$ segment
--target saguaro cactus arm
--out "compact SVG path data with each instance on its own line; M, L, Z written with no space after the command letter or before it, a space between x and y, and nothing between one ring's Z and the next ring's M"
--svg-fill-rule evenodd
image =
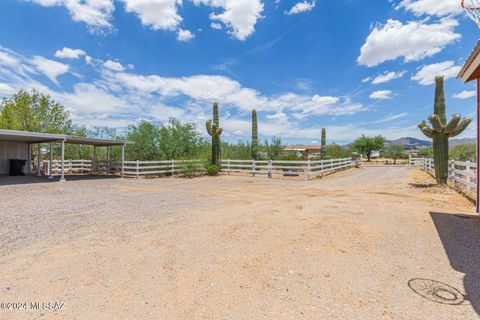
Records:
M429 116L428 120L432 125L433 130L437 132L442 132L443 130L443 125L440 120L440 117L436 114Z
M452 118L449 123L445 126L444 130L447 134L455 130L455 129L461 120L461 116L457 114L456 114L452 116Z
M422 121L418 126L422 132L423 133L429 138L433 138L434 131L427 125L425 121Z
M454 137L462 133L468 126L472 121L473 120L469 117L466 117L451 131L447 133L449 137Z

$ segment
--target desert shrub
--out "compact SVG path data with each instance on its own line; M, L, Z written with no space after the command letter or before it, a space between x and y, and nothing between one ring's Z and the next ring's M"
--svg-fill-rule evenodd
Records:
M183 176L188 178L192 178L199 175L203 174L204 170L204 166L202 163L195 161L184 161L181 166L181 170L180 170Z
M218 165L210 164L207 168L207 174L210 176L217 176L220 170L220 167Z
M476 159L476 145L474 144L465 144L463 145L457 145L450 148L449 153L449 158L453 160L462 161L475 161Z

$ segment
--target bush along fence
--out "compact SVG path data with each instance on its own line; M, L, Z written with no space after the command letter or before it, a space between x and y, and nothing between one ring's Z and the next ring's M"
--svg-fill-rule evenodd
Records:
M323 176L338 171L361 165L359 162L350 158L343 159L294 161L266 160L221 160L221 171L228 174L233 173L237 173L246 174L254 176L259 175L267 175L270 179L275 175L282 175L288 177L304 177L308 180L319 176ZM207 161L197 160L165 160L161 161L124 161L123 173L125 177L136 177L157 176L181 174L188 176L193 176L206 173ZM121 174L121 164L117 161L97 161L94 163L90 160L65 160L65 172L68 174L97 174L110 175ZM43 161L43 166L42 170L44 175L52 175L59 174L60 170L60 160L54 160L51 169L49 161Z
M476 163L467 161L466 162L460 161L456 161L450 160L448 163L448 179L450 183L452 183L455 188L463 192L468 196L475 200L476 197L476 172L477 168ZM431 158L409 158L409 165L422 168L424 171L428 172L433 175L435 175L435 171L434 160Z
M302 161L291 161L269 160L222 160L222 172L229 173L237 173L250 174L254 176L263 174L271 178L275 175L292 176L303 176L308 180L319 176L323 176L337 171L347 169L360 164L358 162L349 158L342 159L338 159L311 161L312 160Z

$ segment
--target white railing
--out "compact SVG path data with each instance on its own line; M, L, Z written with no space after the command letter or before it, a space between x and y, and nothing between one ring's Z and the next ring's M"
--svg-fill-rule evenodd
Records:
M467 161L457 161L449 160L449 180L456 186L458 186L469 195L472 195L472 191L476 189L476 177L477 167L476 163ZM435 173L435 168L433 159L429 158L410 158L409 165L417 167L420 167L424 170L434 175Z
M187 166L191 166L195 167L195 171L204 171L203 161L199 160L165 160L161 161L124 161L124 176L133 176L137 177L149 175L158 175L169 174L173 175L178 173L182 173L185 171ZM120 166L117 170L121 170Z
M222 172L229 173L235 172L256 175L265 174L269 177L273 177L273 175L294 176L304 176L308 179L324 175L359 165L359 162L347 157L343 159L294 161L269 160L222 160ZM163 160L159 161L124 161L123 172L126 177L173 175L190 171L201 173L205 172L205 162L201 160ZM64 160L64 170L65 174L89 173L94 174L121 174L122 169L120 161L98 161L94 162L90 160ZM52 168L50 168L50 161L46 160L43 163L43 171L45 175L49 175L51 171L53 175L60 174L61 168L61 160L53 160Z
M276 174L280 174L284 176L305 176L307 180L318 176L322 176L339 170L350 168L359 164L350 158L345 158L343 159L337 159L313 161L311 160L301 161L261 160L222 160L222 172L231 173L243 173L250 174L254 176L258 174L265 174L270 178Z
M88 173L92 171L92 160L75 160L69 159L64 161L64 170L65 174L73 174ZM61 168L61 160L52 160L52 168L50 168L50 161L45 159L42 163L43 167L42 170L45 175L51 175L60 174Z

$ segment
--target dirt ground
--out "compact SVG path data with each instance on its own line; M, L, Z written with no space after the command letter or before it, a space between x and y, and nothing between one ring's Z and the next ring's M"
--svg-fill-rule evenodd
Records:
M371 167L349 170L315 181L295 181L228 176L187 179L79 179L62 183L27 183L21 180L0 181L0 319L397 319L478 319L480 312L480 220L474 213L473 205L454 191L434 186L432 178L420 171L403 167ZM38 309L30 302L40 302Z

